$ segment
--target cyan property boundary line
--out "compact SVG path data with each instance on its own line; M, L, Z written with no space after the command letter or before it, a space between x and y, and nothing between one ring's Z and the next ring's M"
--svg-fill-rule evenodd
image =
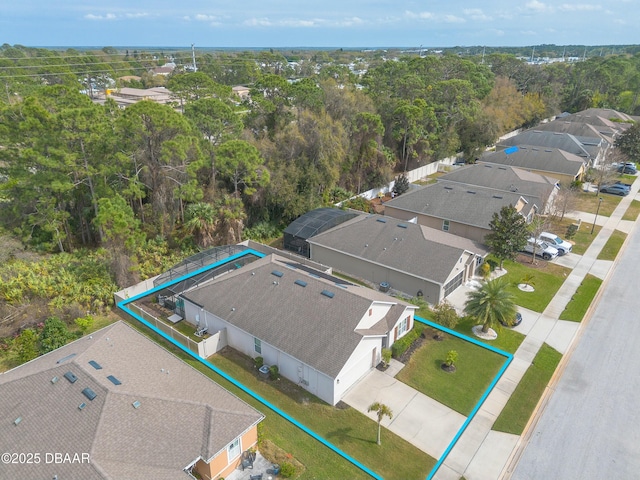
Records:
M382 480L382 477L338 448L304 425L300 423L292 417L251 390L206 360L200 357L182 345L175 341L166 334L127 307L127 304L161 290L181 281L183 281L193 276L234 260L242 256L250 254L260 257L264 257L265 255L254 250L248 249L190 273L118 303L116 306L149 328L190 356L261 403L271 410L320 442L345 459L368 474L375 479Z
M375 479L382 480L382 477L338 448L328 441L235 379L206 360L200 357L153 325L126 306L130 303L164 289L175 284L246 255L252 255L262 258L264 254L252 249L248 249L207 266L201 268L127 299L118 303L117 307L190 356L244 392L330 449ZM513 355L420 317L416 316L417 321L504 356L507 360L452 440L443 454L434 466L425 480L431 480L468 426L513 359Z
M509 353L484 343L443 326L417 316L414 316L416 320L422 323L443 331L461 339L506 357L505 362L467 418L426 478L426 480L431 480L444 461L466 429L477 413L484 402L513 360L513 355Z

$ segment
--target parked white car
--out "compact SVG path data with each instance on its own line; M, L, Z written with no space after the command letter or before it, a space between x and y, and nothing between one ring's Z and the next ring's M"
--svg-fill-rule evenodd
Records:
M547 232L543 232L539 235L539 239L547 243L557 249L560 256L564 255L572 251L572 244L556 235L552 233Z
M556 258L559 254L558 249L550 245L546 242L541 240L537 240L532 237L530 237L523 251L530 253L534 253L534 244L535 246L535 254L541 257L546 260L551 260Z

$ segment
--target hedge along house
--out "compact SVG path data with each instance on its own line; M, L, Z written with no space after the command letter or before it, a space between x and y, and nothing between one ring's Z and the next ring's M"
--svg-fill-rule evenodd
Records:
M489 252L486 246L468 239L416 224L378 215L361 215L356 218L309 239L312 260L331 266L344 272L367 280L412 296L422 296L429 304L437 304L462 285L470 280Z
M264 418L262 414L124 322L118 322L0 375L0 435L6 451L41 453L40 461L27 464L0 463L0 478L5 479L150 479L193 479L196 473L203 479L226 477L238 467L242 452L257 445L257 425ZM56 462L55 458L45 457L45 452L68 454L71 461Z
M218 278L182 294L186 321L208 328L209 333L224 332L225 343L244 354L253 357L263 357L265 365L276 365L282 376L299 385L329 404L334 405L340 401L346 391L380 362L382 348L389 347L413 327L415 307L374 290L351 284L275 255L270 255L242 268Z

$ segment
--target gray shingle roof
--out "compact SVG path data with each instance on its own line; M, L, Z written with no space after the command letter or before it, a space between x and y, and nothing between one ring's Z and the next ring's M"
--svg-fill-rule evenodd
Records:
M520 212L526 216L535 204L541 210L544 204L540 198L529 195L510 192L499 192L495 190L477 186L465 185L442 181L409 192L387 202L386 205L417 214L423 214L481 228L488 229L494 212L499 212L502 207L516 204L521 197L527 202L527 206Z
M183 294L184 297L253 336L296 358L331 377L337 376L363 337L354 330L371 306L373 299L396 304L401 302L389 296L358 286L343 287L322 278L317 278L302 270L289 268L286 260L275 255L270 255L198 288ZM324 290L334 293L333 298L320 294ZM307 283L304 287L295 284L296 279ZM282 273L281 278L272 274L274 270Z
M528 169L534 169L540 171L548 172L552 175L557 174L575 176L579 174L584 165L584 159L578 156L556 148L545 148L537 146L525 145L519 145L514 153L506 153L506 150L486 154L481 157L479 161Z
M541 124L535 127L536 130L564 133L573 135L584 144L592 141L586 139L595 139L602 140L612 144L615 130L611 128L603 126L599 127L585 123L565 121L564 119L557 119L553 121Z
M380 265L440 284L444 284L465 251L483 255L487 253L486 247L467 239L419 225L377 215L362 215L357 218L309 239L309 243L341 252L347 255Z
M446 181L469 185L475 185L502 191L523 193L536 196L546 200L558 182L558 179L542 175L519 168L503 165L487 163L483 162L462 167L440 177L437 181Z
M263 417L260 413L123 322L119 322L1 375L0 438L10 440L4 450L24 451L90 453L90 464L32 465L16 470L13 465L0 465L0 478L42 478L79 479L127 478L186 479L183 469L200 457L208 460ZM91 401L80 392L88 386L98 395ZM71 370L78 379L72 384L62 376ZM106 378L111 374L122 383L117 386ZM90 359L96 361L103 369L97 370L89 364ZM19 415L23 420L16 426L12 423ZM132 407L135 400L141 403L139 408ZM77 407L83 402L87 405L82 411ZM50 381L54 376L59 379L55 384Z
M499 142L498 146L516 146L525 145L543 147L549 149L556 148L590 160L595 154L586 149L584 145L577 139L573 135L559 132L538 130L528 130L519 134Z

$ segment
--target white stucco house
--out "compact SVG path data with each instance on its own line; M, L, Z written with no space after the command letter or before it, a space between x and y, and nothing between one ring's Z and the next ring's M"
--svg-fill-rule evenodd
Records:
M416 307L382 293L341 280L285 258L272 254L181 294L184 304L184 319L201 328L206 327L211 334L222 332L220 346L228 345L253 358L262 356L266 365L277 365L282 376L298 384L327 403L334 405L339 402L347 390L379 364L382 348L389 347L413 327Z

